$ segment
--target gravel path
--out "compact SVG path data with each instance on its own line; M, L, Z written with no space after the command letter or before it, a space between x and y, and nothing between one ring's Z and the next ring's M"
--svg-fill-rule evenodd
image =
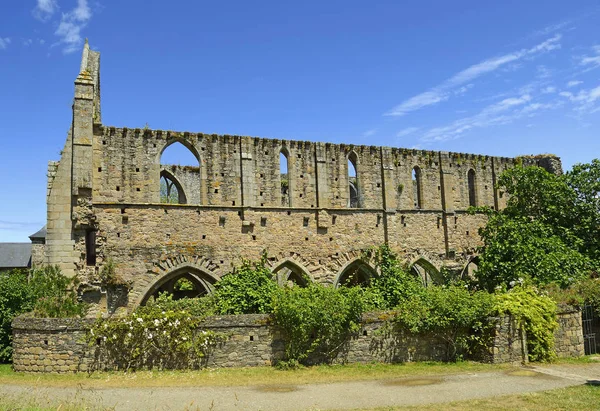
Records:
M16 398L33 398L52 404L62 401L88 404L95 407L119 410L180 410L184 409L217 411L224 410L261 410L268 411L323 410L441 403L547 390L581 384L591 379L600 380L600 364L586 364L573 366L551 366L524 368L501 372L472 373L459 375L414 377L390 380L346 382L292 386L285 385L238 387L197 387L84 389L36 387L20 385L4 385L0 387L0 395Z

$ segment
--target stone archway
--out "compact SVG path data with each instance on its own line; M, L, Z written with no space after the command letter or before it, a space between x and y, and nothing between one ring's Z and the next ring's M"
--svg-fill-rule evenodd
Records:
M291 259L285 259L277 264L272 270L278 284L282 286L289 282L302 287L306 287L311 280L307 269L300 264Z
M337 275L334 284L335 287L346 286L350 287L357 286L367 286L372 278L377 276L377 271L366 262L361 259L355 259L344 265Z
M217 279L211 275L193 266L187 265L175 269L162 276L147 289L140 300L139 305L144 305L152 298L156 298L161 293L167 292L171 294L175 300L183 298L195 298L210 294Z

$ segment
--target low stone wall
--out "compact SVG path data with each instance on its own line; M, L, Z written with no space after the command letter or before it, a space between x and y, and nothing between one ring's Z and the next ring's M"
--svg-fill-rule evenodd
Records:
M19 372L51 372L60 373L86 371L93 369L112 369L111 365L94 363L99 347L89 347L85 341L85 336L94 319L41 319L18 317L13 322L13 368ZM239 315L235 316L218 316L206 318L200 328L220 332L226 339L213 348L203 363L209 367L233 367L270 365L284 358L285 344L282 332L272 324L272 318L267 315ZM341 349L335 362L378 362L443 361L448 359L449 351L447 343L436 335L416 335L386 326L389 313L368 313L363 316L362 327ZM510 317L490 318L496 325L491 350L475 359L497 363L506 362L522 362L527 360L526 341L524 335ZM583 355L583 341L577 333L577 319L579 319L579 333L581 334L580 314L574 310L559 316L560 327L557 333L557 351L560 356L574 356Z
M579 357L585 355L584 340L582 324L582 316L580 310L569 306L560 306L557 318L559 326L555 334L555 349L556 353L559 358L574 357Z

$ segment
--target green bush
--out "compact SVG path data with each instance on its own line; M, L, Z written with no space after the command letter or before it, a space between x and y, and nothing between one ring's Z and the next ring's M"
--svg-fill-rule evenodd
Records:
M494 311L499 314L511 314L526 331L528 352L530 361L547 361L551 360L555 357L554 344L554 332L558 327L558 323L556 317L556 311L557 307L556 302L547 296L540 294L536 288L529 286L522 286L518 285L509 291L504 293L497 294Z
M101 368L103 364L114 364L121 370L158 369L176 369L199 368L208 351L223 338L214 332L199 329L199 324L202 319L181 308L181 302L187 303L186 299L175 301L168 294L162 294L154 303L140 307L127 317L116 319L98 319L87 335L88 345L97 347L95 368Z
M371 279L369 286L364 289L364 299L368 310L378 309L382 310L394 308L405 301L413 298L423 292L424 288L420 280L406 269L399 261L397 257L386 244L367 251L367 256L373 258L380 273L379 276Z
M46 267L45 268L32 270L28 272L24 270L15 270L8 272L0 273L0 362L9 362L12 357L12 349L11 345L12 335L11 323L14 317L27 312L36 317L44 317L57 318L83 316L86 311L86 306L78 301L74 287L74 280L63 276L57 267Z
M543 287L543 290L548 293L548 296L558 303L567 304L572 306L581 307L586 303L595 307L600 316L600 278L586 278L588 279L581 280L571 285L565 289L561 289L556 283L549 284Z
M12 338L12 332L11 323L14 317L24 312L31 310L34 300L32 291L27 281L27 272L23 270L12 270L12 271L0 273L0 362L10 362L12 357L12 348L11 344Z
M52 266L48 266L41 269L33 269L30 274L29 282L35 301L33 307L33 316L41 318L54 318L83 317L87 311L87 305L78 301L75 289L77 282L77 278L70 278L63 275L58 267Z
M361 290L357 288L334 288L312 283L305 288L297 287L280 289L276 294L273 305L275 321L282 328L286 342L286 358L290 364L299 363L306 364L320 362L330 363L337 355L347 341L350 335L359 329L361 317L364 308L361 296Z
M268 313L272 312L272 302L274 294L278 288L277 283L273 280L271 271L266 266L266 257L264 254L260 261L254 262L243 260L241 266L233 270L233 272L225 276L218 282L215 285L214 297L217 310L220 314L239 314Z
M397 306L394 321L396 325L415 334L424 333L432 334L441 338L447 343L447 360L454 360L467 353L476 351L487 343L486 334L487 320L492 310L494 303L494 296L484 291L470 291L463 285L454 284L449 286L431 286L425 289L413 298L405 300Z

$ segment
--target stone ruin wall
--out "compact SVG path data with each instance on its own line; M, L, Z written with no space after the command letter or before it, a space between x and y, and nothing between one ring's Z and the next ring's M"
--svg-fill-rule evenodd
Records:
M485 222L485 216L466 214L469 203L468 171L474 171L476 205L498 208L505 207L506 196L495 188L497 175L520 162L560 169L560 160L549 157L518 159L384 147L326 143L104 126L100 121L99 90L99 53L91 51L86 46L81 71L76 80L72 123L60 161L49 165L47 238L44 256L48 264L58 264L67 275L76 275L97 291L103 265L111 258L120 278L132 284L124 304L130 309L136 307L155 284L178 269L191 268L216 281L244 258L258 259L266 249L273 269L288 261L315 281L334 284L348 264L361 259L362 250L385 243L410 263L422 258L437 271L443 266L462 272L479 243L478 230ZM187 204L160 204L159 180L162 170L167 170L186 188ZM175 141L185 146L200 160L198 169L159 164L162 152ZM348 158L355 162L360 208L349 208ZM288 158L289 204L283 208L279 158L282 151ZM412 177L414 166L421 170L421 206L416 208ZM95 232L96 262L87 262L86 235Z

